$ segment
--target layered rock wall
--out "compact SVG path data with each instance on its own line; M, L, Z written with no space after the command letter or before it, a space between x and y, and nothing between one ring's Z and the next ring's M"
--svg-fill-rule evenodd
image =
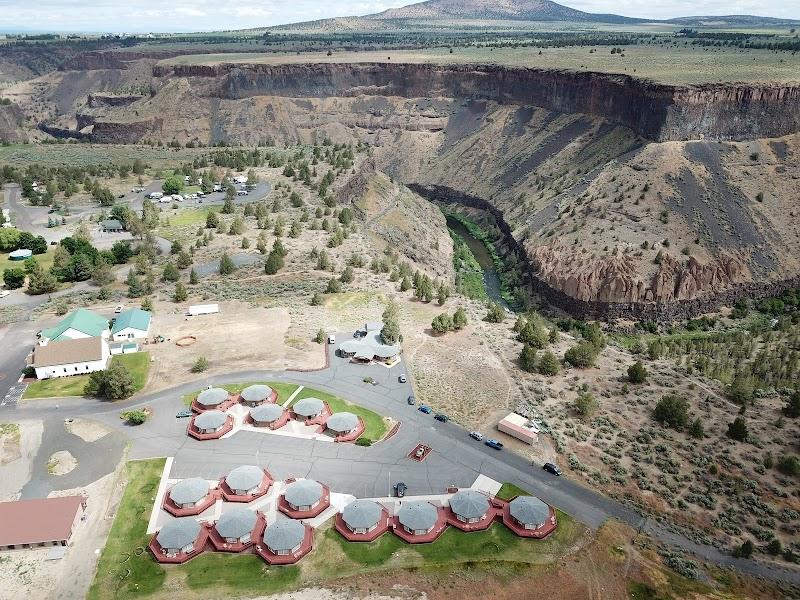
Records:
M446 97L538 106L563 113L580 113L601 117L629 127L645 138L660 141L709 138L742 139L757 137L777 137L800 130L800 85L769 85L729 84L690 86L669 86L623 75L555 70L508 68L495 66L368 63L327 63L280 65L257 64L243 65L155 65L155 77L215 78L205 86L204 94L233 100L262 95L296 97L398 96L407 98Z

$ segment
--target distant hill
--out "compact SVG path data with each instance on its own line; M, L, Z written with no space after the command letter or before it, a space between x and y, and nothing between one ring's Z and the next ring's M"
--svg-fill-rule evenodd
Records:
M746 15L712 16L691 16L665 20L635 18L612 14L594 14L574 9L549 0L427 0L427 1L387 10L373 15L333 18L279 26L270 29L296 29L326 31L382 30L401 29L407 26L426 26L439 27L466 21L484 21L553 22L553 21L614 24L665 23L684 26L714 28L733 27L757 28L762 27L800 27L800 20L783 19Z
M502 20L525 21L565 21L623 23L645 22L645 20L609 14L593 14L570 8L549 0L428 0L423 2L385 11L364 18L375 20L423 19L446 20Z

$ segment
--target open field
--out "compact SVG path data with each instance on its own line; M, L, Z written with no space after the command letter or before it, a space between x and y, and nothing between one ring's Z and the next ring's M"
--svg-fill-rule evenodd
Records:
M83 390L89 379L89 375L77 375L79 376L65 377L36 381L28 385L22 399L32 399L77 396L83 396ZM112 362L124 365L132 375L136 391L142 390L147 381L150 355L147 351L128 354L112 356Z
M177 165L207 152L207 149L178 149L162 147L150 147L139 145L115 145L76 143L64 143L62 144L13 144L6 146L0 146L0 164L24 167L32 163L48 166L81 166L110 164L131 163L138 158L157 168L164 168Z
M11 261L8 257L8 253L3 253L0 257L0 277L2 276L2 272L6 269L10 269L17 268L24 269L24 261ZM47 271L52 266L54 254L48 246L48 251L44 254L34 255L34 257L43 270Z
M163 64L205 64L241 63L274 64L334 63L355 62L461 64L494 64L513 67L563 69L624 74L645 78L668 84L692 84L727 81L758 82L795 82L800 80L800 54L776 53L766 50L743 50L734 48L672 47L641 45L625 46L624 54L610 54L610 47L577 46L558 48L454 48L452 55L447 48L432 49L353 52L339 52L329 56L324 53L282 54L221 54L187 55L165 60Z
M373 440L381 440L387 431L387 420L376 413L330 394L309 388L304 388L294 399L292 404L304 398L315 397L327 402L333 413L343 412L348 411L360 416L364 422L365 426L363 437Z

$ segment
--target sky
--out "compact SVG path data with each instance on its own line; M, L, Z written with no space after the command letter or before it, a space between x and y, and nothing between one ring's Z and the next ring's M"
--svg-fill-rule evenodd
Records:
M200 31L249 28L341 16L369 14L408 4L414 0L253 0L226 2L214 0L0 0L0 31L161 32ZM749 14L800 19L800 0L649 0L563 0L562 4L588 12L611 13L634 17L665 18L703 14Z

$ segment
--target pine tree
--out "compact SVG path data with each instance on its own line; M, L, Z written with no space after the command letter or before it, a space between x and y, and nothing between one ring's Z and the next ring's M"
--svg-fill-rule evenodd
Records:
M182 302L188 300L188 293L184 284L180 281L176 283L174 294L173 297L174 302Z

